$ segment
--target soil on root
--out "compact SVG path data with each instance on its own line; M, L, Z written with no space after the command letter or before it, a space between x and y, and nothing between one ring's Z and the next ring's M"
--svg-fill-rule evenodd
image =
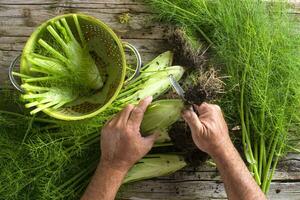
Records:
M205 47L203 43L199 40L199 47L196 48L187 40L186 33L183 29L176 27L169 26L167 35L169 45L171 46L175 56L174 57L174 63L177 64L184 66L188 68L196 68L201 69L205 63L207 59L206 58L206 51L207 47Z
M194 87L188 89L185 93L185 98L190 104L194 104L199 105L205 101L207 100L207 94L205 90L200 86L198 85L197 85L193 86Z
M186 71L185 75L181 78L180 85L183 87L187 101L198 105L205 101L210 102L214 102L219 96L223 92L224 84L219 76L219 71L215 70L213 65L209 61L210 54L209 47L206 43L201 41L201 39L196 37L192 37L193 43L187 31L181 28L171 26L168 27L167 36L169 44L172 49L174 53L174 58L173 65L180 65L185 67ZM178 98L178 96L173 89L166 94L160 98Z
M190 129L187 124L183 121L179 121L172 125L172 126L169 131L169 135L176 149L177 149L181 152L183 152L185 159L186 162L193 166L198 166L202 163L206 161L209 157L205 152L199 150L197 146L194 143L192 138Z

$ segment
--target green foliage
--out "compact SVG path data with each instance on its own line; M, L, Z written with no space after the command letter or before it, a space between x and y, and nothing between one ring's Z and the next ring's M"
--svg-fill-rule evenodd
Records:
M205 39L212 47L210 51L212 55L211 60L217 65L221 67L223 71L229 78L225 80L227 92L222 102L225 113L230 120L241 125L243 147L246 158L257 182L266 194L267 193L278 159L287 151L300 143L294 142L299 140L299 129L295 130L299 121L298 115L300 94L300 66L299 55L300 41L296 21L293 16L288 14L289 5L284 2L269 4L263 1L251 0L238 1L234 0L218 0L214 1L200 0L181 1L177 0L150 0L149 2L162 20L197 31L199 36ZM287 138L294 138L292 142Z
M98 115L90 119L73 122L63 121L50 119L42 115L35 116L31 116L25 112L18 113L5 110L11 106L6 102L17 101L16 97L7 92L0 100L0 165L1 169L0 176L0 197L7 200L24 199L79 199L81 195L88 183L98 163L100 156L100 150L99 133L104 124L128 103L137 104L141 98L151 95L158 96L166 91L171 87L168 81L170 73L179 80L184 72L183 68L178 66L172 67L172 52L167 52L155 58L155 64L152 62L146 65L142 72L140 77L131 82L123 88L117 99L108 108ZM134 168L130 176L131 181L154 177L167 174L178 170L186 165L179 155L161 155L158 157L152 158L150 163L147 162L151 156L147 156L147 161L142 160L143 163L147 163ZM162 101L153 102L149 109L155 111L155 116L147 111L144 123L148 130L156 130L157 128L165 130L178 119L182 102L179 100L160 100ZM160 159L165 168L157 173L151 169L147 174L137 173L136 169L144 170L148 171L149 166L156 164L157 167ZM177 107L165 116L154 110L165 109ZM154 119L162 122L158 127L156 122L149 124L150 119ZM159 87L155 87L154 84L159 84ZM169 160L169 164L164 161ZM157 81L148 81L153 79Z

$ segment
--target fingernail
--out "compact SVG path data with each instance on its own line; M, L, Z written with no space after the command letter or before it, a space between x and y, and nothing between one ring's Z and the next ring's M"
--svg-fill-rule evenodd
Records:
M203 105L203 106L207 106L209 104L206 102L202 102L204 103L200 104L200 106Z
M127 109L132 108L135 106L132 104L128 104L127 107Z

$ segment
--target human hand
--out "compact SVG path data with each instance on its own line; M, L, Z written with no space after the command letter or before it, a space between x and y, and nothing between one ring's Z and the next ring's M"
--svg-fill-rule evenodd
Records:
M199 114L199 118L194 111L189 110L185 110L182 115L184 119L188 124L190 128L192 133L192 137L194 142L199 149L207 153L212 156L216 155L220 151L226 150L227 145L232 145L228 132L228 128L223 116L222 112L219 106L211 104L203 103L199 106L194 106Z
M140 131L140 126L145 112L148 106L152 101L152 97L148 97L143 100L139 102L138 106L129 105L125 108L119 113L110 121L106 124L102 130L101 137L101 159L100 163L107 166L118 170L125 171L129 170L135 163L149 152L152 147L157 136L154 134L146 137L142 137Z

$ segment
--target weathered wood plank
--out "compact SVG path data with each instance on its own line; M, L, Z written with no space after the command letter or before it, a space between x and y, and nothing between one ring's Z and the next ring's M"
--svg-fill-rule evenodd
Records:
M219 174L216 168L206 164L205 164L197 168L192 168L188 167L171 175L150 180L129 184L123 188L119 193L120 199L138 199L142 200L159 199L169 200L196 199L226 199L226 194ZM279 163L279 167L274 176L274 181L272 182L269 195L270 199L282 200L291 199L300 199L300 156L295 154L290 154Z
M84 2L79 1L75 2L65 1L25 1L0 1L0 62L1 70L0 74L5 74L6 72L5 67L9 66L10 63L13 58L20 53L26 41L34 29L43 22L57 15L72 12L80 12L95 16L106 23L122 38L126 41L130 42L136 46L142 55L144 62L148 62L152 58L158 54L168 49L165 42L163 40L165 31L161 25L150 23L150 15L142 4L131 1L106 1ZM130 13L131 18L128 24L120 24L118 16L123 13ZM7 80L7 76L2 77L0 80L0 86ZM18 4L24 4L21 6Z
M96 17L106 23L121 36L129 38L138 38L157 39L161 39L164 33L164 29L158 28L149 23L150 18L143 16L145 17L132 16L128 24L120 24L118 20L118 15L102 14L96 13L98 14L87 12L80 12L83 13L87 13L91 15ZM38 19L33 20L20 18L1 17L0 26L0 36L12 36L16 37L23 36L29 36L38 25L49 19L54 16L47 15L45 16L41 14ZM141 32L137 31L141 29ZM114 17L117 19L112 19Z
M152 25L149 19L150 15L146 13L145 9L141 9L141 6L134 5L130 5L112 6L109 4L98 4L101 6L86 3L84 6L77 6L77 4L73 4L68 6L59 4L54 5L25 5L21 6L6 5L0 4L0 14L1 18L0 23L3 26L0 32L2 35L6 35L5 30L11 30L8 28L12 26L23 27L34 27L46 20L57 15L67 13L74 12L78 12L87 13L96 17L100 19L109 24L112 28L117 29L123 30L134 29L143 29L148 27ZM119 15L125 13L130 13L131 18L128 24L120 24L118 19ZM105 9L104 10L103 5L105 5ZM156 33L154 31L154 36ZM107 6L110 5L111 7Z
M184 199L226 199L226 194L223 183L216 181L192 181L176 180L172 181L152 180L147 180L149 181L144 181L125 186L119 193L119 199L163 199L167 200ZM269 199L284 200L288 199L299 200L300 198L300 182L276 182L276 181L271 184L269 195Z
M97 0L87 0L89 1L83 0L25 0L9 0L11 1L0 0L0 4L6 4L10 5L10 4L14 5L18 4L16 5L23 4L21 5L35 4L57 4L61 3L78 4L100 4L119 5L117 4L124 5L132 5L132 4L141 6L142 5L142 1L140 0L105 0L101 1Z
M156 199L171 200L212 199L226 199L226 193L223 184L215 181L179 181L167 182L156 180L149 180L136 183L129 185L123 188L127 192L119 192L119 199L134 199L145 200ZM273 182L271 186L269 194L269 198L273 200L300 200L300 183L298 182L293 183Z
M20 53L27 39L35 28L41 23L57 15L72 12L80 12L95 16L103 21L113 28L118 35L127 41L137 46L140 51L145 62L149 61L156 55L168 49L168 46L165 41L165 26L157 23L152 24L150 20L152 14L141 1L127 0L106 0L102 1L94 0L23 0L0 0L0 86L7 81L7 68L12 59ZM215 167L206 164L196 168L188 167L169 176L162 177L152 180L142 181L127 185L119 194L121 199L162 199L166 200L201 199L226 199L226 194L220 176ZM279 167L274 176L274 181L271 186L270 195L270 199L300 199L300 155L290 154L279 163ZM131 18L128 24L120 24L118 17L124 13L129 13ZM300 7L300 2L293 0L295 4L296 15Z
M150 26L147 28L137 29L133 29L126 25L120 25L117 21L116 24L117 26L113 27L113 25L109 24L116 34L121 37L127 39L143 39L156 40L160 40L166 37L165 35L168 27L156 25L154 26ZM10 37L14 39L16 39L19 37L24 37L28 38L31 34L34 31L35 27L27 27L25 24L17 26L12 24L8 27L6 26L0 27L0 37Z

